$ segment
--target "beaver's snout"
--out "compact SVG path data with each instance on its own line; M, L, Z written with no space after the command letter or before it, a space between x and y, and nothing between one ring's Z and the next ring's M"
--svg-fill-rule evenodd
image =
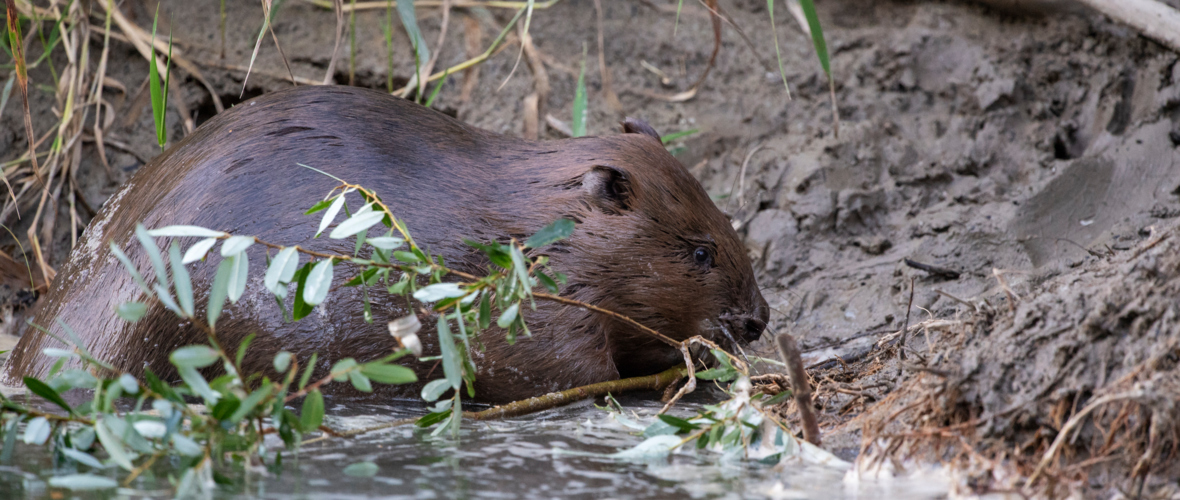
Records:
M752 343L759 340L769 321L769 308L762 299L761 304L753 309L753 311L733 311L723 314L720 318L733 333L740 336L746 343Z

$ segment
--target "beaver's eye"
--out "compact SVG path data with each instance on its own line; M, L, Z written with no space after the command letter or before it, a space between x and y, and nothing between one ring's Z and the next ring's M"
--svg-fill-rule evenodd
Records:
M707 247L699 247L694 251L693 256L695 263L703 268L707 269L712 266L713 258L712 252Z

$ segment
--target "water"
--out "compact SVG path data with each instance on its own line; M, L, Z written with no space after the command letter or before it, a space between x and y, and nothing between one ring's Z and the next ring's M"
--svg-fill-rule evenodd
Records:
M796 465L775 466L747 460L721 460L717 454L688 449L668 457L647 461L622 461L602 456L636 446L643 437L586 402L518 419L489 422L465 421L459 441L429 437L430 432L404 425L351 438L333 438L305 445L298 454L285 454L281 474L257 472L232 479L236 484L217 493L218 498L323 499L384 497L409 499L686 498L937 498L945 495L945 486L927 482L853 483L845 481L845 471L829 467ZM88 472L86 467L68 465L56 470L47 447L19 444L13 465L0 467L0 498L140 498L169 496L166 463L153 469L156 475L136 482L137 488L75 494L47 486L46 480L54 475ZM329 402L327 424L336 429L364 428L422 414L419 408ZM659 403L636 397L621 400L628 411L650 419L660 408ZM369 478L348 477L342 472L347 465L368 460L379 466L376 476ZM680 406L676 412L684 417L694 412L700 401ZM123 473L112 468L91 473L122 478ZM273 449L280 447L277 438L268 442Z

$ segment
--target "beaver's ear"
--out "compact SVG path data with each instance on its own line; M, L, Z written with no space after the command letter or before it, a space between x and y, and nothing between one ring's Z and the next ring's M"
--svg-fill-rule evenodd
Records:
M637 118L627 117L622 123L624 133L638 133L650 136L657 140L661 140L660 135L645 121Z
M629 210L633 204L634 195L629 178L623 170L614 167L604 166L594 166L583 175L581 186L584 192L593 204L608 212L615 212Z

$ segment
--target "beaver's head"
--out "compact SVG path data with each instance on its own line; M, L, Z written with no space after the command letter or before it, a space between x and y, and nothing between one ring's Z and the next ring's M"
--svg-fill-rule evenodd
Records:
M727 217L718 209L701 185L663 146L658 135L645 123L629 119L622 135L574 140L577 160L560 168L560 189L565 190L565 216L579 223L571 238L542 250L570 278L561 295L618 312L679 341L699 334L732 351L735 343L743 345L758 339L768 323L769 309L759 290L747 252ZM564 335L587 335L600 338L622 377L658 372L680 361L680 355L674 348L626 323L597 313L567 307L545 316L547 326L565 331Z

